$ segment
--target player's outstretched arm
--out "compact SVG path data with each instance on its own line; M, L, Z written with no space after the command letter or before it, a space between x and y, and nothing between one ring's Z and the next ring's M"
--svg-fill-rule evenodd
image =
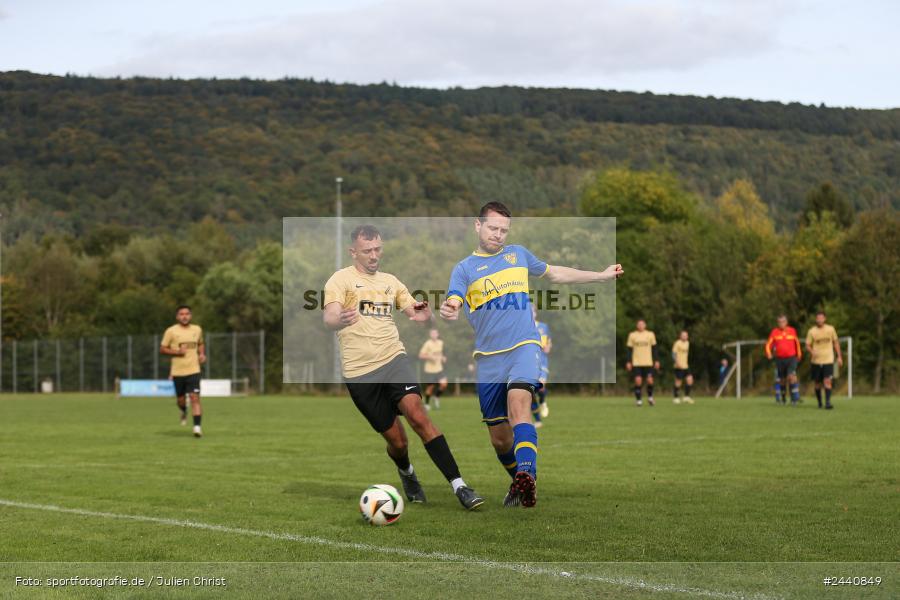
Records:
M359 313L356 307L344 310L343 305L339 302L331 302L324 307L323 314L323 321L326 327L333 330L339 330L356 323L359 319Z
M459 310L462 303L456 298L449 298L442 303L439 313L441 317L446 320L457 320L459 317Z
M185 350L180 348L176 349L171 348L167 346L160 346L160 354L176 356L181 356L185 355Z
M616 279L621 276L624 272L621 264L609 265L604 271L586 271L563 266L553 265L548 265L546 276L549 281L560 284L573 284L603 282Z
M419 322L423 324L427 324L433 321L433 314L427 302L423 301L424 302L416 302L402 311L408 316L411 321Z

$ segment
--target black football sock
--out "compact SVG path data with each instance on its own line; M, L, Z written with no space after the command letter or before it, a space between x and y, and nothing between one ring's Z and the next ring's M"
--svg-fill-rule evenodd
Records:
M438 398L443 394L443 391L439 386L436 390L434 395Z
M176 404L178 408L181 413L182 418L186 418L186 414L187 408L186 404L184 405L181 404L176 401Z
M402 455L398 457L391 454L391 449L389 448L387 453L396 465L401 472L407 473L409 472L409 468L411 465L409 458L408 451L404 450Z
M692 386L688 384L685 384L684 389L685 390L684 392L685 396L689 397L691 392L691 388Z
M826 404L826 405L830 405L831 403L832 388L826 388L825 392Z
M647 393L648 397L653 397L654 387L652 384L648 384L647 387Z
M673 397L677 399L679 395L679 387L677 386L673 386Z
M196 426L200 426L201 424L202 415L194 415L193 418L193 424Z
M458 467L447 442L443 434L424 444L425 448L431 459L447 480L450 482L461 477Z
M815 388L815 393L819 407L820 406L821 408L822 404L822 392L820 388Z
M640 401L641 399L642 391L641 386L636 385L634 388L634 393L636 400Z

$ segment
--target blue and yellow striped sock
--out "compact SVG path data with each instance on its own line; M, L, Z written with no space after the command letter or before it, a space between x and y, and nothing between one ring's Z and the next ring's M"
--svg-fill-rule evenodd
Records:
M799 383L793 383L790 387L791 396L792 402L797 403L800 398L800 388Z
M775 397L777 403L781 401L781 395L782 391L781 389L781 385L779 381L774 382Z
M517 466L517 471L525 471L529 473L534 477L536 473L537 449L537 433L533 424L529 423L520 423L513 428L514 434L514 449Z
M497 457L504 468L513 479L517 470L517 462L515 453L511 447L509 450L504 453L498 453Z

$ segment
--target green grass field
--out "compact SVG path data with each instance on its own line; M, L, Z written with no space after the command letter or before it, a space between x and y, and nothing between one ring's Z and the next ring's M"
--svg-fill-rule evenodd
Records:
M194 439L179 423L172 399L118 399L101 395L0 396L0 597L222 597L334 597L356 596L538 598L891 598L900 596L900 401L896 398L838 398L836 411L817 410L809 398L798 408L778 407L769 398L716 400L700 398L695 406L676 406L666 397L654 408L636 408L628 399L560 397L550 395L551 414L540 433L539 502L535 510L501 508L509 478L495 459L473 397L446 398L433 418L446 435L467 481L488 499L476 513L464 512L416 439L410 455L429 496L428 504L409 506L397 525L376 529L363 524L357 512L358 496L369 483L400 484L381 442L347 398L259 397L205 400L204 439ZM47 587L49 578L117 576L150 580L146 587ZM879 586L823 586L825 577L882 577ZM156 576L188 578L187 586L157 586ZM226 578L226 586L193 584L193 577ZM16 576L42 579L41 588L16 585Z

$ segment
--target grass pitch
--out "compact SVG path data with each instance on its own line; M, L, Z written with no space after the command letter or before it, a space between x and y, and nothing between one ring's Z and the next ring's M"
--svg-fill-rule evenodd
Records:
M898 398L836 398L836 411L817 410L814 398L795 408L776 406L771 399L698 399L696 406L673 405L668 397L638 409L626 398L556 397L550 393L551 413L540 433L538 507L532 510L501 508L509 478L496 461L473 397L447 398L432 417L448 438L466 481L488 499L479 512L465 513L411 431L411 457L428 495L428 504L409 506L398 524L383 529L365 526L356 512L359 495L369 483L400 483L381 441L346 398L259 397L204 400L204 439L193 439L170 399L117 399L103 395L2 396L0 406L0 597L222 597L346 597L351 594L400 594L404 597L749 598L888 598L900 595L900 444L897 437L900 409ZM117 576L130 583L105 583L67 579ZM881 577L880 585L852 585L853 577ZM850 578L851 583L825 587L824 577ZM26 586L15 577L38 579L40 586Z

